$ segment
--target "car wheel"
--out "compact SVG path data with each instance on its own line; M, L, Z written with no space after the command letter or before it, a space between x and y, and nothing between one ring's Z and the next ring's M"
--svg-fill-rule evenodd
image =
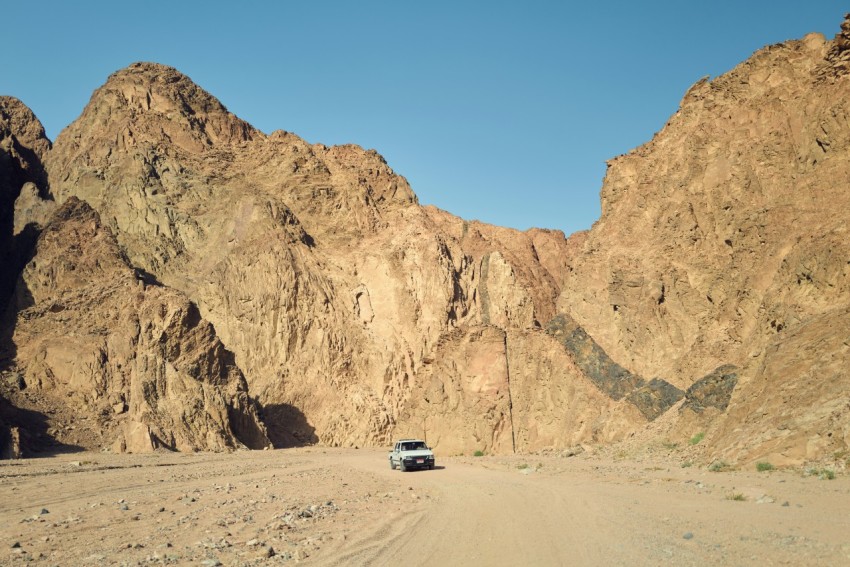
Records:
M430 464L428 468L430 469L428 470L434 470L435 466L434 464Z
M403 460L399 460L399 467L401 472L406 472L407 470Z

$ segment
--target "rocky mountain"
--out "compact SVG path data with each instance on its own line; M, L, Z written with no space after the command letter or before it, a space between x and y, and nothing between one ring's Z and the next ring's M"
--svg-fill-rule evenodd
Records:
M850 402L846 335L843 331L850 294L850 249L847 236L850 195L846 181L850 168L846 59L849 22L833 43L817 35L764 48L724 76L699 81L685 95L679 110L649 143L610 161L602 192L603 212L574 261L559 302L616 361L643 375L660 377L684 389L721 366L733 365L739 369L728 412L712 420L707 439L728 459L769 455L776 461L799 461L844 450L850 440Z
M141 280L124 258L110 230L101 224L98 214L76 197L71 197L57 210L38 238L34 258L25 268L16 289L15 307L18 317L12 339L17 348L16 357L27 362L25 377L26 391L38 392L46 399L62 396L54 406L65 405L79 413L71 429L89 428L82 436L79 431L68 436L83 446L97 439L99 447L109 440L118 451L139 451L162 447L186 451L244 446L262 448L269 444L247 392L246 382L211 326L181 292Z
M173 68L140 62L112 75L51 147L37 121L21 104L4 98L2 150L4 273L20 275L5 317L6 406L25 410L25 392L51 412L70 407L95 426L75 437L51 425L53 438L82 446L137 450L134 431L143 431L141 445L193 450L248 446L304 444L379 445L401 436L424 436L443 453L536 451L618 441L648 430L657 438L680 440L705 431L704 458L743 461L769 456L776 462L798 463L844 450L850 441L846 332L850 254L845 237L848 193L842 183L850 166L846 98L849 34L830 42L816 35L763 49L726 75L700 81L686 93L679 110L649 143L611 161L602 190L603 215L590 231L569 236L550 230L517 231L461 219L433 207L421 207L409 185L374 150L307 143L291 132L262 133L229 112L214 98Z

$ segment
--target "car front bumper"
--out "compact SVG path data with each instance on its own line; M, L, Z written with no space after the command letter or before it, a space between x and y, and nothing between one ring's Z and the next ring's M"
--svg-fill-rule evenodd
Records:
M427 469L432 468L435 462L433 458L408 458L402 460L406 469Z

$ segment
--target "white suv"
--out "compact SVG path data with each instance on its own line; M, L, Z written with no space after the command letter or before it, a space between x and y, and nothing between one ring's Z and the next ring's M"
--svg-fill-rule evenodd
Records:
M424 441L416 439L402 439L397 442L392 450L389 454L389 458L391 469L399 468L403 472L415 469L429 469L433 470L435 466L435 460L433 452L429 449Z

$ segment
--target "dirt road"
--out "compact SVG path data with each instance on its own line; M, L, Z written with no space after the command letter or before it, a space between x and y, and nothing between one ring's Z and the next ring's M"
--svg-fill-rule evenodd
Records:
M264 565L269 564L372 565L850 565L850 476L824 480L798 472L710 472L670 460L636 461L593 455L568 458L531 456L438 458L438 470L402 473L390 469L383 450L308 449L192 455L171 454L137 455L81 454L0 463L0 564L89 565Z

